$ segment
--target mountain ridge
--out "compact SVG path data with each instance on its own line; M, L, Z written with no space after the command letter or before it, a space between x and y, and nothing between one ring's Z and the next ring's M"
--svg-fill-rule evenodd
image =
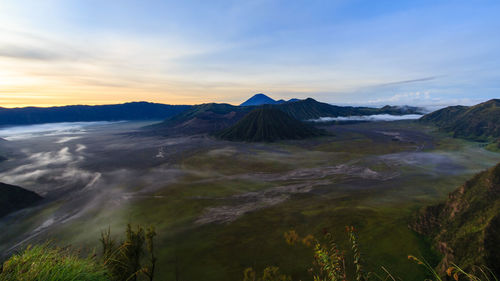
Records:
M443 258L438 266L439 271L444 272L452 263L461 265L466 270L473 270L475 265L486 265L496 273L500 275L500 260L498 254L500 250L500 163L494 167L479 173L450 194L445 202L435 205L425 207L418 212L410 224L410 228L433 239L435 247L443 254Z
M279 104L269 104L257 106L238 106L221 103L211 103L196 105L185 111L179 114L166 119L160 123L148 127L148 129L155 131L160 134L170 135L187 134L213 133L227 128L233 125L246 114L252 110L259 107L271 107L279 110L285 113L292 118L302 121L306 121L323 117L332 117L356 115L367 115L388 113L389 114L404 114L398 109L393 107L379 108L337 106L325 103L319 102L311 98L302 100L290 101ZM404 109L405 113L409 109Z
M43 199L43 198L34 192L30 191L18 186L7 184L0 182L0 218L10 213L30 206Z
M491 141L500 138L500 99L492 99L485 102L472 106L452 106L441 109L425 115L419 119L419 122L436 125L440 130L451 134L455 137L479 141Z
M169 105L157 103L143 102L128 102L130 103L103 105L74 105L50 107L0 108L0 126L4 125L24 125L46 123L67 122L104 121L135 120L153 120L164 119L180 113L192 107L188 105Z

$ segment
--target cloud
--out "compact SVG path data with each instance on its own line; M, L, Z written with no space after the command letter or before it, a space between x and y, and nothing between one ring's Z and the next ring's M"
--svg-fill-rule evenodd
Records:
M391 103L392 104L396 103L400 104L401 102L406 103L412 104L416 101L420 102L424 100L428 101L431 100L431 96L429 92L410 92L408 93L401 93L385 98L380 98L368 101L368 103L373 104Z
M87 147L85 145L81 144L77 144L77 146L75 150L77 152L78 152L85 150Z
M63 143L73 140L81 138L77 136L73 136L75 137L64 137L55 142L56 143L60 144ZM78 148L77 149L78 151Z
M308 121L316 122L320 122L343 121L367 121L371 122L384 121L411 120L414 119L418 119L424 115L413 114L401 115L379 114L377 115L358 116L336 117L322 117L318 119L313 119Z
M435 80L441 76L429 76L431 77L427 77L421 78L408 80L398 81L386 83L381 84L378 86L387 86L404 84L408 84L413 83L430 81Z
M19 166L15 168L0 174L0 177L5 181L15 183L31 182L51 174L58 170L62 169L64 171L63 175L68 175L68 171L76 169L72 165L84 159L83 156L75 155L70 152L68 147L64 147L59 150L55 151L32 153L27 159L28 163ZM77 171L70 174L84 176L85 172L81 171Z
M418 106L423 107L431 111L441 108L454 105L472 105L477 104L484 101L484 99L478 98L448 98L440 96L436 97L428 91L420 92L419 91L415 92L399 93L388 97L375 99L367 101L366 104L371 105L384 105L388 104L395 105L403 105Z
M0 137L1 137L7 140L19 140L28 139L41 136L48 136L71 135L84 133L87 127L111 124L116 122L99 121L95 122L66 122L45 124L29 125L7 127L0 129ZM75 136L66 136L55 142L58 143L62 143L79 138Z
M3 57L38 60L47 61L52 61L61 59L65 57L60 54L46 50L38 48L31 48L23 46L15 45L10 45L6 46L0 46L0 56Z

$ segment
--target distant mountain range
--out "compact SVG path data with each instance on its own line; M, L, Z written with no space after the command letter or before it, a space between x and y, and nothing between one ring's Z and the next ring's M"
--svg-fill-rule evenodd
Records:
M380 108L337 106L318 102L311 98L303 100L296 99L284 100L275 100L261 93L253 96L239 106L212 103L197 105L172 105L144 102L133 102L121 104L103 105L76 105L53 107L0 108L0 126L37 124L44 123L67 122L104 121L135 120L165 120L162 125L171 127L175 131L188 131L192 129L192 133L207 132L222 129L232 125L247 113L257 106L266 105L272 105L285 112L294 118L301 120L316 119L322 117L332 117L356 115L388 114L401 115L405 114L422 113L420 108L407 106L403 107L387 106ZM188 123L189 120L201 122L198 124ZM156 126L157 130L162 126Z
M17 186L6 184L0 182L0 217L7 215L7 214L32 205L42 199L42 197L35 193Z
M178 114L192 107L187 105L172 105L144 102L132 102L121 104L88 106L90 105L76 105L44 108L40 107L10 108L0 108L0 126L5 125L20 125L46 123L61 122L103 121L136 120L161 120Z
M325 103L319 102L311 98L306 98L308 99L285 103L276 105L277 108L287 113L294 118L301 120L309 120L318 119L322 117L359 116L383 114L399 115L412 114L422 114L423 109L417 107L403 106L405 107L393 106L385 106L381 108L362 107L342 106L337 106Z
M466 271L475 270L474 266L479 265L486 266L497 274L500 274L500 261L498 253L500 252L500 164L475 176L449 195L446 202L422 209L410 225L413 229L432 238L436 248L444 255L439 267L442 273L453 263L458 264Z
M232 141L261 142L271 142L280 140L299 139L323 135L323 132L310 125L304 123L290 116L286 113L274 107L266 106L262 106L251 111L234 125L217 134L219 138Z
M227 104L218 104L214 103L197 105L177 115L167 119L161 123L148 127L161 134L187 134L214 133L232 126L246 114L260 106L264 106L279 110L287 114L288 116L298 120L304 121L326 117L333 117L359 115L390 114L399 115L421 113L420 109L415 107L398 107L388 106L380 108L337 106L319 102L311 98L303 100L294 100L273 104L268 104L256 106L235 106ZM259 99L268 100L264 94L258 94Z
M450 106L423 116L420 120L421 122L435 125L443 131L450 133L455 137L457 137L481 141L490 141L500 138L500 99L493 99L486 102L473 106Z

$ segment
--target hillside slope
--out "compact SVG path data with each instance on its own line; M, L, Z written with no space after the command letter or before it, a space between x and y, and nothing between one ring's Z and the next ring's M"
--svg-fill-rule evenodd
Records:
M233 125L247 113L255 107L249 106L243 107L235 106L228 104L209 103L194 106L190 109L180 114L167 119L162 122L149 127L147 128L161 134L188 134L211 133L221 130Z
M441 130L450 133L455 137L465 138L467 139L483 141L490 141L500 137L500 99L493 99L486 102L473 106L455 106L444 108L426 115L420 119L421 122L435 125Z
M17 186L6 184L0 182L0 217L4 216L11 212L30 206L42 199L42 197L35 193Z
M227 140L236 141L261 142L263 141L268 142L290 139L300 139L322 135L321 131L289 116L284 112L274 108L268 107L261 107L252 111L245 116L233 126L217 134L219 138Z
M37 107L13 108L0 108L0 126L5 125L20 125L46 123L61 122L103 121L134 120L147 120L164 119L178 114L192 107L185 105L172 105L144 102L132 102L121 104L88 106L90 105L76 105L56 107L49 107L45 108Z
M419 212L410 226L417 232L432 237L437 249L445 256L438 267L442 272L452 263L458 264L468 270L473 270L473 265L485 265L494 270L496 274L500 274L500 163L494 167L475 176L449 195L448 199L442 204L426 207Z

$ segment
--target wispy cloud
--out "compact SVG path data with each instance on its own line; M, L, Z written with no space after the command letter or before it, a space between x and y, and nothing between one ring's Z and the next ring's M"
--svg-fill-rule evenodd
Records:
M50 61L57 60L61 58L60 54L41 49L32 48L28 48L24 46L13 45L5 46L5 45L0 47L0 56L4 57L15 58L28 59L41 60Z
M399 104L403 102L404 103L410 103L415 104L416 102L420 103L423 101L428 101L432 99L430 93L428 92L410 92L408 93L401 93L390 96L391 97L372 99L374 100L370 100L367 102L372 104L391 103L395 103Z
M391 82L380 84L377 86L386 86L397 85L414 83L430 81L435 80L440 76L431 76L429 77L420 78L414 79L406 80Z

